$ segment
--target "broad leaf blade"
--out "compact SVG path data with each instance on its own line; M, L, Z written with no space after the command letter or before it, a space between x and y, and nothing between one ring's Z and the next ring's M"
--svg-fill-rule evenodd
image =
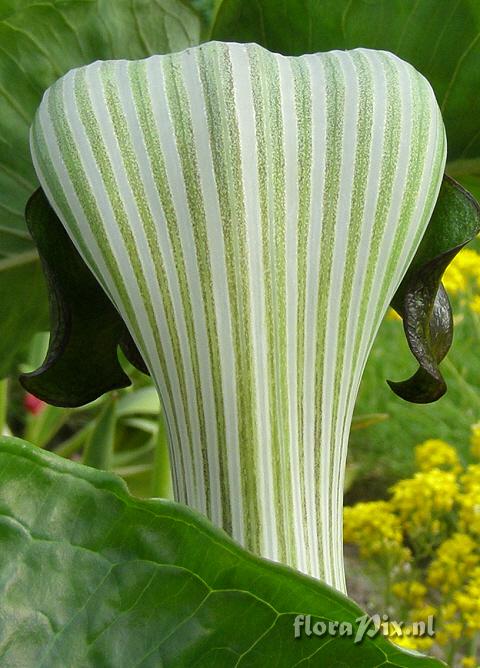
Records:
M411 350L420 365L419 369L408 381L388 383L397 395L409 401L420 403L428 403L438 399L446 392L446 385L438 366L451 347L453 332L453 320L448 297L440 281L444 271L455 256L480 230L480 207L473 197L450 177L445 177L433 214L426 232L408 271L391 304L403 318L406 336Z
M293 637L293 621L297 613L314 615L312 622L340 619L352 623L356 630L361 610L347 598L321 583L287 568L250 555L196 513L180 505L161 500L141 501L130 496L120 478L67 461L15 439L0 440L0 496L1 520L0 585L1 599L0 662L4 665L33 666L53 668L69 666L163 666L167 668L218 666L259 668L268 665L286 668L303 662L321 666L439 668L443 663L400 650L378 635L355 644L352 637Z
M33 0L3 4L0 13L0 294L0 377L6 375L14 366L17 353L36 331L44 327L48 312L45 290L41 283L38 259L24 222L23 212L28 199L37 186L28 143L29 128L44 91L57 79L71 69L99 59L137 59L157 53L167 53L198 43L200 36L200 21L195 11L179 0L160 0L154 3L135 3L125 0L106 2L99 0L40 3ZM24 314L21 330L17 324ZM31 289L25 290L26 283Z
M203 26L202 30L202 34L204 38L204 41L208 41L213 25L215 16L218 9L222 2L222 0L187 0L188 4L192 6L197 11L201 18Z
M9 373L25 357L33 332L49 330L48 310L44 307L47 303L47 292L36 250L27 253L0 260L0 378L6 377Z

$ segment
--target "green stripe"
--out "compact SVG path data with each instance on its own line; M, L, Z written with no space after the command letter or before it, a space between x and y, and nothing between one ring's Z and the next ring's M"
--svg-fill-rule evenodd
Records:
M101 174L112 209L137 279L137 286L146 309L149 322L153 334L166 392L171 405L173 405L173 393L169 380L166 364L160 343L156 323L137 248L128 221L121 196L115 180L109 154L104 142L103 135L95 115L88 92L88 84L85 77L86 69L76 71L75 80L75 93L78 111L92 151ZM95 231L100 238L99 243L104 254L111 273L119 290L124 308L134 329L136 340L144 352L147 346L139 327L134 307L127 294L120 268L112 252L94 196L90 191L90 187L83 174L81 180L77 174L72 177L73 182L81 184L79 195L88 211L87 216L93 223ZM175 434L178 442L180 438L180 432L176 414L173 415L174 423L168 426ZM74 159L72 163L72 175L75 168ZM77 162L81 158L77 154Z
M328 55L325 59L327 127L327 138L325 150L325 181L323 195L323 206L324 210L321 240L321 258L317 307L317 318L315 404L316 408L314 438L316 444L321 444L323 436L322 407L324 392L330 392L332 388L323 388L325 352L325 343L330 280L333 259L332 252L335 241L335 227L338 207L343 145L343 119L345 100L343 76L336 64L336 57ZM318 482L321 478L322 447L317 447L315 454L315 477ZM329 494L317 484L316 489L316 507L320 509Z
M238 420L238 436L240 447L242 495L247 504L246 524L259 525L259 504L257 479L248 472L252 461L256 461L258 444L255 395L256 391L253 364L253 351L249 340L251 336L251 312L246 224L241 166L240 138L236 117L232 69L227 47L220 47L215 50L201 50L199 54L200 73L206 108L222 222L226 256L229 260L226 264L231 325L234 347L235 379L232 380L236 397ZM256 535L251 549L259 549ZM243 320L243 327L237 326Z
M173 254L187 331L188 343L193 371L202 453L205 451L206 437L205 420L202 408L202 397L197 348L195 344L195 333L193 315L184 256L181 243L179 229L172 196L169 188L164 156L158 134L152 131L155 125L151 96L145 95L148 85L145 61L129 63L129 75L139 123L141 128L155 183L165 217L170 242ZM204 477L209 473L204 461Z
M58 206L61 210L65 218L68 222L67 226L72 231L77 242L81 253L96 275L101 275L101 274L92 254L82 238L77 222L63 190L50 156L44 134L37 117L34 122L34 130L32 134L32 145L48 184ZM102 279L102 286L105 291L108 292L106 283Z
M313 547L309 545L309 535L307 529L307 508L305 492L304 459L303 451L305 446L304 439L304 402L309 399L304 396L305 339L303 335L306 299L307 263L307 249L310 224L311 207L312 131L312 95L310 78L301 61L296 59L291 61L294 78L294 85L297 131L298 153L298 194L299 200L297 230L297 255L296 259L297 271L297 396L297 441L299 452L299 471L303 522L301 528L306 548L307 555Z
M401 137L401 100L397 70L390 66L390 59L380 54L385 69L386 81L386 122L384 132L384 146L381 175L378 190L378 196L369 252L369 257L361 301L354 347L354 354L352 362L352 368L357 368L359 363L358 356L362 339L367 324L366 319L374 278L379 262L380 247L388 217L392 195L392 188L398 161ZM352 374L351 383L353 382L354 374Z
M176 327L174 311L161 251L158 245L153 217L148 202L126 119L122 109L118 91L115 71L102 67L101 74L106 99L116 138L122 148L123 163L141 221L151 257L153 261L158 287L162 302L174 356L185 420L192 461L194 461L190 415L181 351ZM141 285L144 298L156 345L171 386L172 382L158 329L145 274ZM124 237L126 246L135 250L130 256L134 261L139 263L135 268L138 281L141 260L136 250L135 238L131 230L123 204L119 202L121 217L117 217L126 233ZM208 478L204 481L207 492L207 511L209 513ZM205 449L203 449L204 471L208 471L206 460ZM199 496L198 489L194 495Z
M225 439L225 420L224 415L220 356L211 271L204 205L196 156L194 136L188 100L181 72L181 66L175 57L165 57L163 65L165 76L167 97L176 137L176 141L185 181L190 186L187 190L187 198L195 237L197 261L199 267L209 346L210 367L213 379L217 434L218 439L221 493L221 506L224 512L223 525L227 531L231 531L231 500L228 493L227 450Z

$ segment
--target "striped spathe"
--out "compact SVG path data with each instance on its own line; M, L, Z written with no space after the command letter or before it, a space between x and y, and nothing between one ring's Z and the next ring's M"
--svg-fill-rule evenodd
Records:
M31 131L32 155L41 184L81 254L122 315L157 385L168 427L176 499L204 513L253 552L290 565L345 590L341 522L344 469L352 410L366 359L384 313L415 252L435 204L444 169L446 146L441 116L429 83L410 66L390 53L361 49L284 58L258 46L212 42L178 53L141 60L97 62L70 72L46 92Z

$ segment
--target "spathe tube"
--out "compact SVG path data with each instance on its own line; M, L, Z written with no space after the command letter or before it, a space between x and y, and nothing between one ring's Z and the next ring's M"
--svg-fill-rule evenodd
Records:
M350 420L363 368L381 319L405 273L430 219L443 175L446 148L443 124L431 87L412 67L390 54L362 49L289 58L273 54L258 46L212 42L186 51L135 62L100 62L71 72L47 91L32 128L32 153L41 185L82 256L120 312L160 392L168 426L176 499L200 510L254 552L288 564L344 590L341 524L343 480Z

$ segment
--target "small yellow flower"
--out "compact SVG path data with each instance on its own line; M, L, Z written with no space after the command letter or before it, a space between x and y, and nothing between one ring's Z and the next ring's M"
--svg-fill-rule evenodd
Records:
M480 486L477 489L473 490L466 494L460 494L458 498L459 507L458 522L459 528L463 531L480 536Z
M466 247L460 251L454 259L453 262L458 269L468 278L480 278L480 254L471 248Z
M466 278L454 260L447 268L442 278L442 282L447 292L452 296L465 291L467 286L467 282Z
M458 515L458 525L461 531L467 532L480 537L480 464L474 464L467 467L464 474L460 477L461 491L457 499L459 508Z
M411 581L400 581L393 584L392 589L393 594L413 607L420 606L427 593L427 588L423 583L413 580Z
M444 625L444 631L449 641L450 640L458 640L462 637L463 631L463 627L461 622L450 622Z
M480 484L480 464L472 464L467 466L463 475L461 476L460 481L463 487L464 492L468 493L476 489Z
M413 535L420 535L431 531L432 523L441 519L452 510L458 491L458 487L455 474L450 471L445 471L435 468L428 471L417 472L414 477L397 482L391 489L392 496L391 505L401 518L403 524L409 533ZM437 522L437 534L441 526Z
M471 425L470 448L471 453L476 459L480 459L480 423L476 423ZM480 296L478 296L479 304L479 310L480 308ZM480 309L478 312L480 313Z
M480 295L475 295L468 303L469 308L475 313L480 314Z
M427 621L428 617L436 615L437 609L433 606L428 604L424 604L419 607L414 607L411 611L410 616L412 620L419 621Z
M451 639L448 635L445 630L437 630L435 634L435 641L441 646L445 646L449 644Z
M468 637L472 637L480 631L480 565L473 569L469 579L465 586L459 591L455 592L453 598L462 616L464 627L464 634Z
M429 471L435 468L459 472L461 468L457 452L454 447L442 440L438 439L429 439L416 446L415 451L415 459L417 467L420 471Z
M457 255L449 266L448 266L442 279L443 284L448 292L453 295L461 292L465 292L471 280L477 281L480 280L480 255L472 249L468 248L464 248Z
M418 636L414 634L414 625L407 625L403 627L401 635L397 635L395 631L389 634L389 639L397 645L404 648L422 651L427 650L433 645L434 639L428 636Z
M430 586L438 588L442 593L447 593L461 586L467 579L472 569L479 564L480 560L477 550L477 543L468 534L462 533L455 533L454 535L443 542L438 548L435 557L429 565L427 573L427 581ZM454 617L451 613L449 618Z
M461 664L462 668L477 668L479 664L478 665L477 660L475 656L467 656L469 657L465 657L461 660Z
M403 635L401 636L393 635L389 637L390 641L403 648L417 650L418 648L416 642L418 639L409 635Z
M440 614L443 620L447 621L454 619L458 611L457 607L454 603L450 601L442 606L440 609Z
M358 545L361 557L366 558L378 557L386 559L393 557L397 561L407 561L410 557L410 551L403 546L403 534L399 517L393 512L389 503L384 501L358 503L352 507L344 507L344 541Z

